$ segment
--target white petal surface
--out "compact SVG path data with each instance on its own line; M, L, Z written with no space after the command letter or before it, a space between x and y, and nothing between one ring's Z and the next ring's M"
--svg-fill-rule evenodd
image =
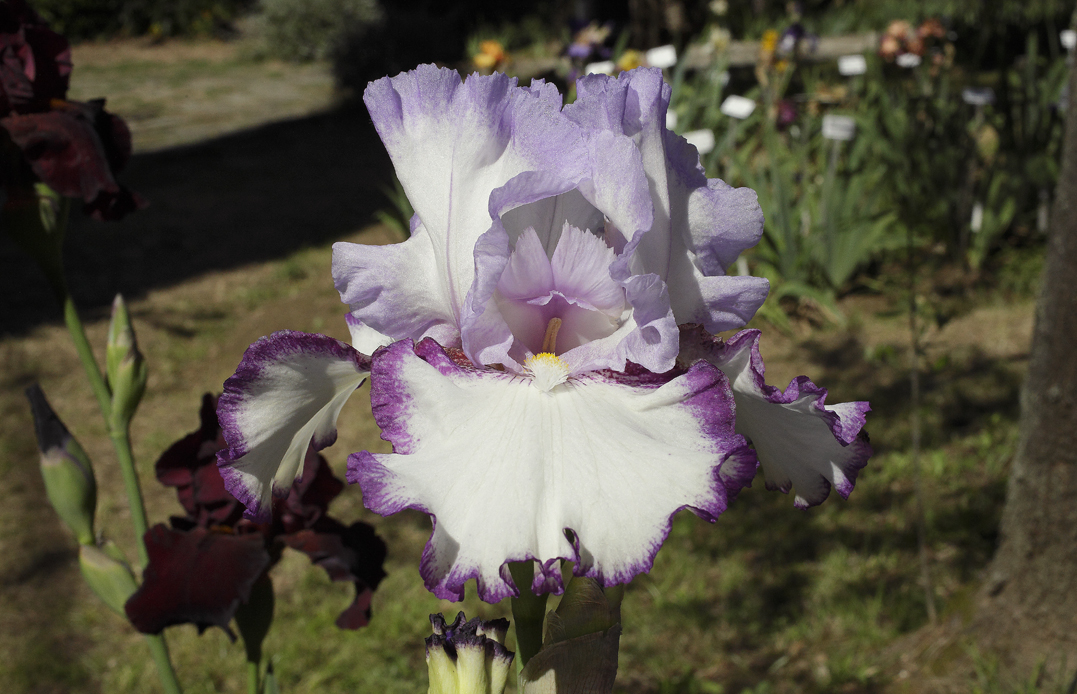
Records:
M541 563L535 586L560 587L557 558L576 561L575 573L594 577L606 585L621 584L649 568L677 510L688 507L705 519L714 520L756 469L741 437L732 433L732 402L726 379L717 369L701 363L679 377L598 373L570 380L545 394L527 378L457 363L430 339L415 347L402 341L376 353L373 365L372 403L377 421L395 454L356 453L349 458L348 480L362 485L366 507L385 516L410 507L433 515L434 529L420 568L428 588L441 598L461 600L467 579L476 578L481 599L493 602L515 593L505 562L532 559Z
M394 339L434 337L444 344L453 344L459 340L458 330L445 285L435 280L439 275L438 260L431 237L422 224L416 224L409 239L401 243L386 245L372 245L338 242L333 245L332 272L335 286L354 317L372 331Z
M438 293L449 298L449 311L459 327L466 298L474 277L474 250L477 239L491 227L491 193L523 172L554 170L564 180L579 180L583 163L570 154L582 144L577 128L559 116L562 98L552 84L518 89L516 81L498 73L490 76L472 75L463 83L455 71L424 65L412 71L371 83L363 98L395 167L399 180L428 233L435 258L435 274L425 281L441 285Z
M218 453L218 461L227 489L248 508L248 515L265 520L271 513L273 490L285 494L302 471L302 465L309 443L319 449L330 445L336 440L336 421L343 405L369 374L369 359L344 343L323 335L283 331L257 341L248 348L235 374L226 381L218 405L218 416L228 448Z
M827 390L818 386L805 376L794 379L784 391L765 383L765 370L758 346L759 330L743 330L725 343L711 336L697 326L682 326L682 360L687 363L697 359L705 360L721 369L731 381L736 405L736 431L750 440L756 451L769 488L795 492L794 504L800 509L823 503L833 486L844 499L851 493L858 473L866 464L872 452L864 427L866 414L871 409L866 401L825 406Z

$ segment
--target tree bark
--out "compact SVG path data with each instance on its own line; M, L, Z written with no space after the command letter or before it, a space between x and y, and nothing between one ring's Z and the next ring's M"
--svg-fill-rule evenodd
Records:
M1050 670L1063 666L1072 671L1077 665L1077 69L1071 70L1061 170L1049 232L1046 261L1038 304L1028 372L1022 395L1022 415L1019 441L1013 464L1000 529L1001 541L981 596L976 623L981 643L993 648L1007 663L1025 668L1045 661Z

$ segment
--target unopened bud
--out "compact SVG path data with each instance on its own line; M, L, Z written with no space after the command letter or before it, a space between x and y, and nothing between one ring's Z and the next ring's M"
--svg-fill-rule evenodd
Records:
M52 409L39 386L35 384L26 389L26 394L30 402L41 459L40 467L47 495L53 507L62 520L71 530L80 544L89 546L94 543L94 519L96 504L96 482L89 458Z
M124 604L137 589L137 585L133 572L113 543L109 541L101 549L94 545L84 545L80 547L79 558L80 568L84 578L93 591L109 608L125 617Z
M126 427L132 418L145 391L147 376L147 367L144 359L138 348L136 338L127 308L121 295L117 294L113 306L106 349L106 371L112 395L112 418L110 424L114 430Z
M428 669L430 680L429 694L502 694L515 656L503 646L508 627L508 620L501 619L482 621L477 618L467 622L464 613L460 612L452 624L447 624L441 614L430 616L434 634L426 640Z

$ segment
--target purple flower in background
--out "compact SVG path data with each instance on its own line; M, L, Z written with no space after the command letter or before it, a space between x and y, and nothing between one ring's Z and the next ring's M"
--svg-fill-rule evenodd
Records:
M576 102L565 107L555 87L539 82L523 88L503 75L460 77L452 71L424 67L370 84L364 99L415 211L409 240L381 247L342 243L334 246L333 276L348 313L353 347L323 336L284 332L255 343L227 384L218 409L229 448L218 456L228 486L259 517L302 469L299 451L332 443L343 400L370 376L373 413L393 454L355 453L349 459L348 480L362 486L366 507L384 515L411 508L430 514L435 526L419 567L428 588L441 598L460 600L471 577L487 602L518 594L505 563L536 561L534 592L562 591L559 560L572 560L575 573L615 586L649 569L677 511L686 508L712 522L752 478L761 460L771 486L796 493L799 507L821 502L832 485L846 495L869 450L860 435L866 405L824 407L825 392L808 381L781 394L766 386L751 332L724 343L710 335L745 325L766 298L767 280L726 274L741 252L758 242L764 224L755 193L706 177L694 147L664 127L670 92L659 70L639 69L614 78L590 75L578 81ZM681 338L690 324L709 340Z
M782 99L777 103L776 108L775 122L779 130L784 130L794 123L798 115L796 105L791 99Z

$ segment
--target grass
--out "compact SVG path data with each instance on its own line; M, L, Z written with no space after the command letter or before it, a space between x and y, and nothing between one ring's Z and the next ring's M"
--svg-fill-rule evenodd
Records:
M901 675L909 638L926 624L923 588L919 584L911 462L907 450L906 326L897 295L852 295L841 306L849 319L843 328L794 323L790 336L763 327L769 382L782 385L803 372L831 389L830 402L869 398L875 408L868 425L877 451L848 502L835 498L808 512L796 511L789 497L766 491L759 480L713 526L682 512L650 572L629 585L624 603L618 692L645 694L926 691ZM75 565L74 546L44 501L22 388L38 380L94 460L101 489L97 525L134 556L126 508L109 446L62 326L43 321L27 332L0 339L0 470L6 482L0 525L0 692L159 692L145 644L120 617L107 611L82 583ZM947 619L966 614L996 542L1008 466L1016 443L1017 396L1027 353L1039 249L1016 254L990 292L966 294L951 319L925 336L931 369L924 377L924 473L930 558L937 598ZM348 335L330 276L330 247L320 243L259 265L205 273L130 301L136 327L151 368L149 392L134 423L134 440L151 522L163 522L180 508L171 492L155 483L151 464L167 445L195 427L201 393L219 390L251 340L282 328ZM351 598L350 586L336 584L291 551L274 570L276 620L265 645L284 692L418 692L427 689L422 649L430 612L506 617L508 604L485 605L470 594L461 606L437 600L423 587L416 567L431 526L424 515L407 512L384 520L364 510L358 489L348 488L332 508L335 517L372 523L389 545L388 577L374 596L372 625L355 633L338 631L332 621ZM290 66L198 57L200 49L183 48L174 62L103 64L76 73L76 90L101 89L119 109L126 103L171 114L178 98L207 99L212 89L167 92L156 102L138 86L157 81L174 87L209 78L249 83L248 95L263 94ZM243 649L217 629L199 636L192 626L167 630L180 678L188 693L244 691ZM386 452L363 396L344 410L340 440L326 455L341 477L347 454L363 448ZM990 657L973 654L967 680L987 693L1040 691L1038 683L1003 684ZM345 240L380 243L396 239L384 226L352 230ZM101 356L107 318L98 311L87 323L91 341ZM181 116L193 123L219 106L210 101ZM136 148L162 146L167 140L142 140L136 127ZM235 121L222 116L212 126L225 132ZM175 138L201 132L181 127Z

